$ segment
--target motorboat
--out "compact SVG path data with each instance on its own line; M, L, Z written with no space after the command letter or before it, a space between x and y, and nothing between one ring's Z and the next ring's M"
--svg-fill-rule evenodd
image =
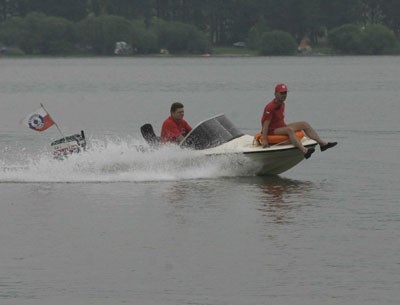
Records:
M181 142L179 146L183 148L201 152L201 155L227 157L238 155L243 155L251 161L259 164L259 168L256 173L260 175L275 174L280 174L288 170L298 164L304 159L304 155L300 150L290 143L288 138L286 137L281 141L267 148L263 148L260 144L254 141L254 136L245 134L241 131L222 113L201 122L192 129ZM141 127L142 135L151 146L156 146L160 145L160 138L156 136L150 124L146 124ZM317 142L304 136L300 140L305 147L309 148L317 146Z
M54 159L62 160L72 154L79 153L85 150L87 144L84 132L82 129L80 134L72 134L74 135L64 137L54 141L50 145L52 152Z

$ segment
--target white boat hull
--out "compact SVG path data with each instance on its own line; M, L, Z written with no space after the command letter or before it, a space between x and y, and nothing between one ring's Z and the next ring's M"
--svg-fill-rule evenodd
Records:
M214 148L202 150L202 153L212 156L218 156L216 155L226 156L239 154L243 154L247 158L259 164L259 170L257 170L257 174L262 175L269 175L267 174L275 175L280 174L290 169L305 159L302 152L291 144L283 143L265 148L253 144L253 137L249 135L244 135L229 142ZM316 147L317 142L306 137L301 140L304 147Z

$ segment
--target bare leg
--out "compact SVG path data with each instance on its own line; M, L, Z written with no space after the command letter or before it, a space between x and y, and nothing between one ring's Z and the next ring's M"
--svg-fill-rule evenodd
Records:
M275 129L274 132L274 134L279 135L287 135L289 138L292 144L304 153L305 153L309 150L307 148L303 146L301 142L297 137L295 134L295 129L294 129L288 125L288 126Z
M320 146L323 146L327 144L327 142L320 138L316 131L313 129L309 123L304 121L299 121L301 122L295 122L287 125L287 127L289 127L296 131L299 130L303 130L307 136L311 139L315 140Z
M305 154L305 158L308 159L314 151L314 148L305 148L296 136L295 131L299 130L303 130L308 137L316 141L320 146L321 151L324 151L328 149L337 145L337 142L327 142L320 138L316 131L311 127L309 123L304 121L299 121L301 122L296 122L289 124L285 127L278 128L274 130L274 134L281 135L287 135L290 139L291 143L298 148Z

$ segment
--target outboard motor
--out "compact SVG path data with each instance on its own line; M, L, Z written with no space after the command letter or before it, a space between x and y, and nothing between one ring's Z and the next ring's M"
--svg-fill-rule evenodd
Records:
M160 137L156 136L156 135L153 129L152 125L147 123L147 124L142 125L140 129L143 137L150 146L156 146L162 143Z
M80 152L86 150L86 142L85 135L83 130L82 129L80 134L76 134L62 138L52 142L51 145L53 156L55 159L59 159L61 160L71 154Z

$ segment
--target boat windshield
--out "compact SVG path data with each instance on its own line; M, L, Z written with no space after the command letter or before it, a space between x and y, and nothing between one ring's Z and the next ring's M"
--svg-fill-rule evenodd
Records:
M228 142L243 135L243 133L237 128L234 125L224 114L221 114L206 120L198 124L184 139L180 144L182 147L194 149L199 150L215 147Z

